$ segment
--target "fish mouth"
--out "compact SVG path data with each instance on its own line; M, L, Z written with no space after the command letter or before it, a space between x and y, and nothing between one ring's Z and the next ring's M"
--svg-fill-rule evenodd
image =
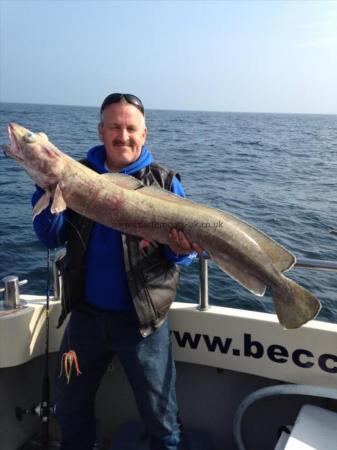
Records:
M5 155L13 158L21 162L24 160L19 142L15 134L14 128L14 124L9 124L7 128L10 143L9 145L7 144L3 146L3 150Z

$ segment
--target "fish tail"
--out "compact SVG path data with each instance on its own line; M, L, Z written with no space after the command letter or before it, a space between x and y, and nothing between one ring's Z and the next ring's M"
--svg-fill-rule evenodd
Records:
M297 328L316 317L321 308L320 301L312 294L307 290L292 280L283 276L282 277L282 283L273 289L273 299L275 306L277 315L281 325L287 329L292 329Z

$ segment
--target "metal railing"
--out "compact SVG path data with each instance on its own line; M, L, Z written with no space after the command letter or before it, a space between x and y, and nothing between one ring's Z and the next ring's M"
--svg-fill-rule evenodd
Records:
M208 279L208 261L209 257L203 256L199 258L199 281L200 279L199 288L199 305L198 309L201 311L207 311L209 307ZM311 259L304 258L297 260L294 266L295 269L304 269L321 271L330 272L337 272L337 262L335 261Z
M293 268L314 270L332 272L337 272L337 262L335 261L324 260L310 259L303 258L298 260Z
M199 258L199 304L198 309L201 311L207 311L209 307L208 271L208 261L209 257L203 256ZM329 272L337 272L337 261L310 259L303 258L296 261L294 268L298 269L315 270ZM65 249L61 249L56 254L54 260L54 299L61 299L62 291L62 276L57 264L65 255Z

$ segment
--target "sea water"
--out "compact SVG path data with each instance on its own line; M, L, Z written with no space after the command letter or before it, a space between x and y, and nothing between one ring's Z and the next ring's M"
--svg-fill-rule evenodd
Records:
M147 144L157 161L180 173L187 196L191 199L233 213L265 232L300 258L310 258L337 261L337 236L329 231L337 228L337 115L268 114L149 110L146 115L148 130ZM10 158L0 157L0 279L8 275L18 275L20 279L27 278L30 282L21 289L23 293L42 294L46 293L46 250L33 233L30 198L34 190L33 182L17 163ZM44 131L58 148L77 159L84 157L88 149L98 144L97 127L99 108L90 107L14 104L2 104L0 108L0 143L8 142L6 127L12 120L34 131ZM214 264L209 265L209 289L210 303L232 307L269 312L275 312L269 290L264 297L256 297L231 279ZM337 323L337 274L295 268L287 274L315 294L322 302L321 320ZM187 302L198 302L198 265L194 264L183 269L177 300Z

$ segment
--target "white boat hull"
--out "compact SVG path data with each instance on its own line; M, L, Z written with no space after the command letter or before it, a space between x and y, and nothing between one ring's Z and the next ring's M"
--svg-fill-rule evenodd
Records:
M240 402L250 393L259 388L286 382L331 387L337 387L337 358L336 353L337 325L314 321L297 330L285 330L281 328L275 315L213 306L208 311L200 312L197 305L175 302L170 310L170 324L174 353L177 364L177 390L182 419L187 428L208 431L212 436L216 450L236 448L233 432L233 415ZM27 302L27 307L17 312L0 315L0 439L0 450L15 450L33 434L39 430L40 424L36 417L25 417L21 423L16 420L14 410L16 406L27 407L40 401L43 372L45 340L45 301L43 297L23 296ZM97 414L100 433L105 442L109 442L118 428L125 422L139 419L132 393L119 363L114 360L105 376L97 396ZM248 411L244 424L245 439L255 444L248 448L261 450L274 448L277 438L276 433L280 426L293 422L300 407L305 400L301 398L289 399L274 398L258 403ZM56 329L57 320L60 310L60 301L51 301L50 315L50 329L51 375L57 372L57 351L64 328ZM315 405L328 406L335 403L329 400L315 400ZM54 439L58 437L57 425L52 423L51 432Z

